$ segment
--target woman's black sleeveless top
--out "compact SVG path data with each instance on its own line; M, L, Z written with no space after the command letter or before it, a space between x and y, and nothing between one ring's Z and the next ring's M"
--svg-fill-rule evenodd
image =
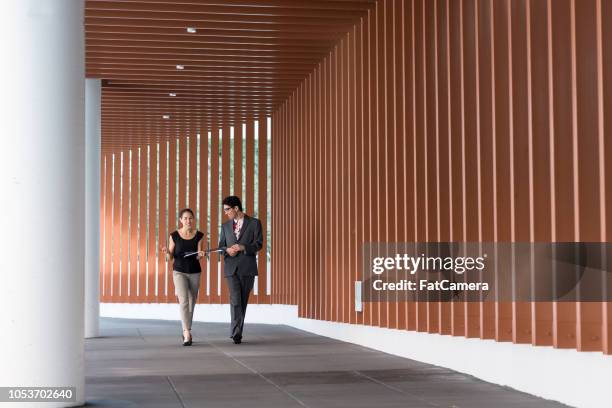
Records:
M186 273L197 273L201 272L201 267L196 255L186 256L185 255L198 251L198 243L203 236L203 232L197 231L193 239L187 240L183 239L177 231L173 231L171 236L175 244L173 256L174 256L174 265L173 269L176 271Z

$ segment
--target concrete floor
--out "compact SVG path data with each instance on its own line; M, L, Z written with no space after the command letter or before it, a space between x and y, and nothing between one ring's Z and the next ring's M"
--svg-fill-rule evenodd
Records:
M537 408L565 406L510 389L488 383L453 371L315 335L285 326L247 324L243 344L235 346L228 337L228 324L195 323L193 330L194 344L190 348L180 345L180 323L171 321L114 319L102 318L101 323L101 338L86 340L86 407L250 407L278 408L293 407L402 407Z

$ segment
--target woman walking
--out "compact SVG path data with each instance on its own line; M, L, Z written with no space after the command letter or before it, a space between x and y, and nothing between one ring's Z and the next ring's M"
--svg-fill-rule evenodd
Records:
M174 260L173 269L173 278L176 296L178 297L183 331L182 336L183 345L189 347L192 343L191 326L200 283L201 269L199 259L205 255L202 249L202 238L204 234L195 228L195 220L193 210L186 208L179 213L180 228L170 234L168 247L162 247L162 251L166 256L167 261Z

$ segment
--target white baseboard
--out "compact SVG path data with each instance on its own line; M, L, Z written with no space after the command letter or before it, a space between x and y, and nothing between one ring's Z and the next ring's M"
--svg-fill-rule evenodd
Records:
M100 316L106 317L142 319L179 320L179 312L177 304L140 304L100 303ZM297 306L285 305L255 304L249 304L245 323L270 324L283 324L292 325L297 319ZM194 315L194 321L207 322L213 322L230 323L230 309L228 304L196 304Z
M265 305L249 304L246 323L284 324L319 335L364 346L391 354L451 369L477 377L489 382L507 386L540 397L561 402L572 406L588 408L601 408L610 403L610 382L612 378L612 356L606 356L599 352L583 352L500 342L417 332L299 318L297 314L297 306L285 305ZM100 305L101 316L110 317L148 319L178 320L178 308L176 304L104 304ZM197 304L193 320L211 322L229 322L229 305Z

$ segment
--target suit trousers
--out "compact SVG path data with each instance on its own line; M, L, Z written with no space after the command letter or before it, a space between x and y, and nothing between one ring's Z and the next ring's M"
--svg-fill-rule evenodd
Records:
M230 337L234 338L235 337L242 338L243 326L250 293L253 287L255 276L239 276L238 274L234 274L226 277L228 283L230 298L231 318Z
M183 330L191 330L194 309L196 304L199 290L201 273L186 273L175 271L173 271L173 280L175 288L175 294L179 300L181 318Z

